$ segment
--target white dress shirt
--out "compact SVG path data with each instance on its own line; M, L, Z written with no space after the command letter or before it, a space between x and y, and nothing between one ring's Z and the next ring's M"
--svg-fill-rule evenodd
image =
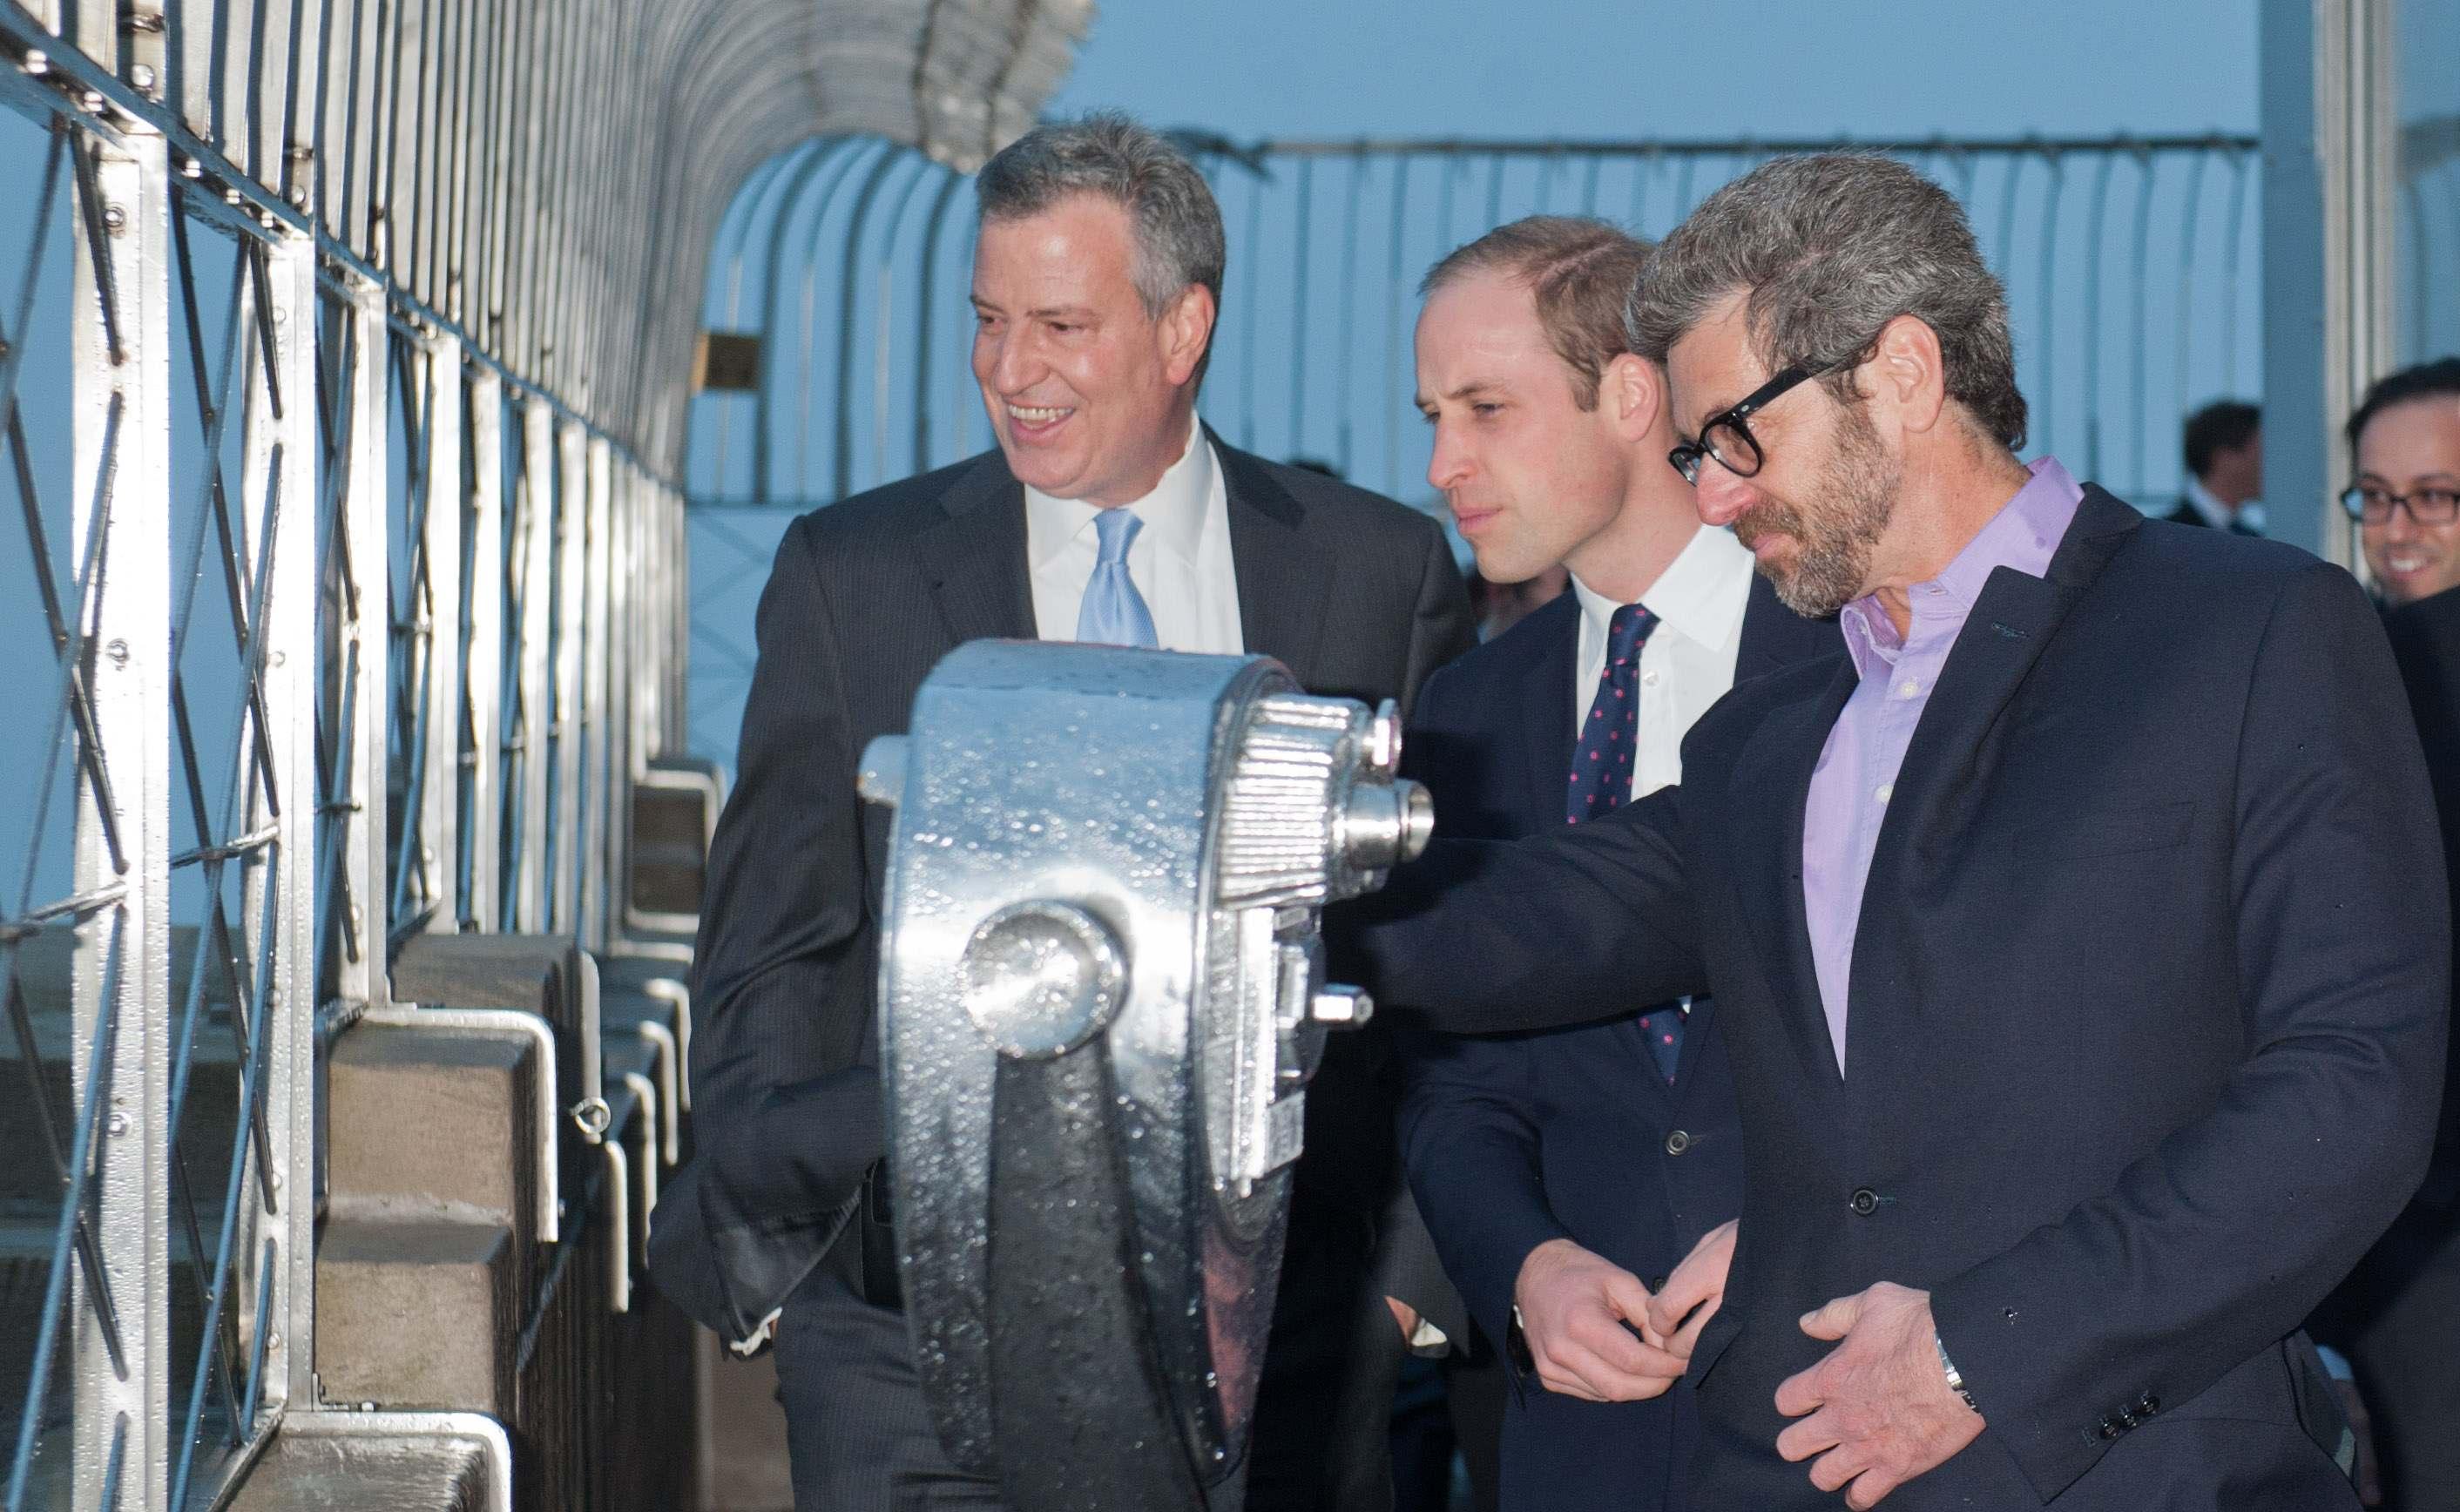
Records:
M2191 474L2187 477L2184 499L2208 526L2226 530L2234 525L2247 532L2261 534L2266 524L2261 501L2251 498L2243 501L2234 509L2221 501L2205 487L2200 479Z
M1731 687L1754 564L1752 556L1726 529L1702 526L1639 600L1659 621L1642 648L1638 741L1632 797L1637 798L1681 781L1681 743L1694 722ZM1603 674L1610 618L1621 604L1589 588L1573 576L1581 614L1575 675L1575 731L1585 717Z
M1226 494L1219 460L1194 421L1188 446L1146 497L1124 506L1144 522L1128 551L1128 574L1147 604L1161 649L1232 656L1245 651L1228 526ZM1099 559L1095 519L1102 508L1084 501L1061 499L1026 488L1028 558L1037 636L1044 640L1074 640L1086 588Z

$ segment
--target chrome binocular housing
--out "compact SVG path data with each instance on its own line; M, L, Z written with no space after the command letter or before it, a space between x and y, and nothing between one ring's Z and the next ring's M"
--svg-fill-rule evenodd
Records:
M934 1422L957 1463L1017 1488L1021 1475L1062 1487L1113 1484L1118 1466L1064 1465L1071 1438L1092 1456L1146 1454L1170 1462L1168 1481L1219 1507L1243 1455L1274 1297L1291 1167L1303 1148L1305 1088L1332 1030L1364 1024L1373 1010L1365 993L1325 981L1318 916L1325 904L1370 891L1427 844L1434 820L1425 790L1398 777L1398 714L1303 693L1279 662L1056 643L982 641L951 652L920 689L906 735L876 740L862 760L862 793L896 809L882 905L880 1004L901 1276Z

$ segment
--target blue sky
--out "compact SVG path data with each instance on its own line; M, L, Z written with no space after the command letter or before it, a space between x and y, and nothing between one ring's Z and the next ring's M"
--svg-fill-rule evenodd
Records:
M1121 107L1163 124L1203 124L1238 136L1376 133L1519 136L1696 136L2252 131L2257 123L2257 5L2251 0L2066 0L2022 6L2000 0L1895 0L1857 5L1823 0L1517 0L1507 7L1489 0L1247 0L1202 6L1183 0L1106 0L1056 108Z

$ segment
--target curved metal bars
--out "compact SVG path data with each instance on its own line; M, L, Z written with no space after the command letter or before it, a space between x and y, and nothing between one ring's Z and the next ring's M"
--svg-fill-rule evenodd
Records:
M1198 130L1175 132L1216 187L1234 245L1202 408L1227 436L1273 455L1330 459L1354 480L1403 498L1427 499L1424 444L1410 408L1408 317L1419 273L1451 246L1511 215L1623 206L1636 231L1661 237L1711 188L1777 153L1846 147L1897 153L1965 200L2010 294L2038 448L2057 451L2131 496L2157 501L2179 488L2169 442L2178 398L2254 389L2258 355L2237 330L2257 216L2257 142L2244 136L1943 138L1898 141L1615 141L1269 140L1241 145ZM759 333L762 356L759 458L747 470L727 436L741 401L704 395L686 481L696 503L807 507L965 456L980 435L964 353L965 237L947 233L948 217L971 220L953 176L922 193L930 168L910 148L845 148L829 178L808 146L790 150L728 215L702 305ZM799 277L837 294L801 308L783 294ZM2229 175L2227 220L2213 226L2209 175ZM2109 235L2112 196L2125 194L2133 215L2124 231ZM755 279L774 292L756 302L735 294Z
M0 865L18 885L0 910L0 1142L30 1148L25 1235L0 1211L0 1290L26 1302L0 1323L6 1508L217 1505L284 1431L319 1432L316 1243L326 1170L319 1092L333 1039L363 1019L447 1029L455 1011L392 1001L393 951L423 931L555 930L574 965L548 1018L471 1009L539 1042L538 1200L519 1231L551 1246L598 1223L551 1067L573 1073L583 1112L601 1113L593 953L689 949L632 936L626 859L634 783L683 747L689 617L680 468L709 258L770 228L730 205L778 181L777 146L821 133L803 161L848 160L858 126L968 164L1030 120L1091 13L1088 0L883 0L856 13L801 0L0 0L1 226L0 353L0 482L27 546L0 552L0 634L17 630L49 695L0 761L27 796L0 826ZM575 1334L575 1379L521 1393L520 1441L543 1457L584 1442L606 1336ZM641 1213L651 1208L689 1023L682 1005L656 1080L617 1077L644 1104ZM510 1505L509 1438L490 1439L491 1494ZM881 253L886 304L901 202ZM20 413L21 377L48 380Z

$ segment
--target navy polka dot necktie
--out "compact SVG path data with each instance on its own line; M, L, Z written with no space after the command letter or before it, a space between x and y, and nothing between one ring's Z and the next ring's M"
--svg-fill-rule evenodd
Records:
M1593 701L1580 730L1569 776L1566 819L1575 825L1622 807L1631 794L1636 767L1641 653L1658 620L1637 603L1617 607L1609 622L1604 664ZM1672 1082L1679 1063L1684 1010L1679 1004L1641 1016L1639 1027L1662 1073Z

